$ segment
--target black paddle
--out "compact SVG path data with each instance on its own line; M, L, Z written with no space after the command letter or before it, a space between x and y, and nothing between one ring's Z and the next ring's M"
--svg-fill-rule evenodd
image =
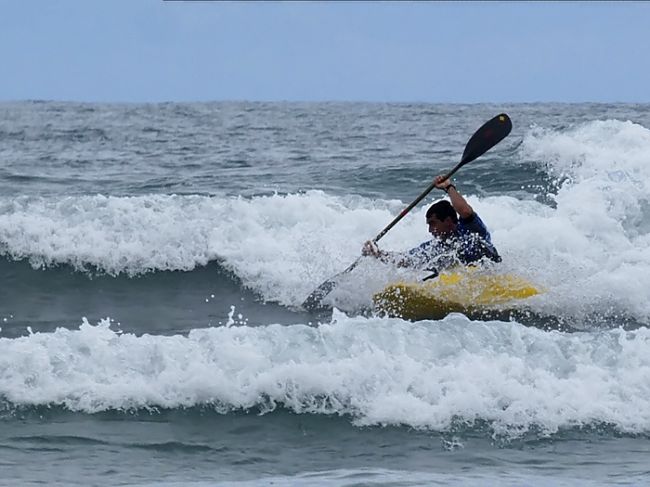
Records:
M443 178L448 179L463 166L479 157L497 144L509 134L512 128L512 123L507 114L502 113L487 122L476 131L467 143L460 162ZM324 282L309 295L302 305L306 310L313 310L321 307L321 300L335 288L341 275L348 273L354 269L360 261L361 257L342 272ZM371 241L376 243L423 199L435 186L435 181L421 194Z

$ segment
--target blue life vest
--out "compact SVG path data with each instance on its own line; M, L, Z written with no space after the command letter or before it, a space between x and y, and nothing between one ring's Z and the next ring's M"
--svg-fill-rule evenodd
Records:
M469 218L459 220L454 234L444 240L434 238L409 251L407 255L415 266L424 268L428 265L434 265L438 268L444 268L449 267L458 261L465 265L487 258L495 262L500 262L501 258L491 241L490 233L478 214L474 213Z

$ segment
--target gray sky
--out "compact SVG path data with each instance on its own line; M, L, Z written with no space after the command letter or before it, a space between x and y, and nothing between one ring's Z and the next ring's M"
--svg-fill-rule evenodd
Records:
M0 100L32 99L98 101L320 100L459 102L532 102L539 101L650 102L650 2L369 2L168 2L149 0L0 0Z

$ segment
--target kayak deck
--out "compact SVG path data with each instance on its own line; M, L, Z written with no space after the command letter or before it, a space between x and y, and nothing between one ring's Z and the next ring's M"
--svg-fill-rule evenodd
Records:
M381 314L410 320L439 319L453 312L460 312L467 315L481 315L490 310L502 311L510 306L515 306L517 302L540 293L536 287L521 277L509 274L491 275L465 271L444 273L431 282L399 282L389 285L373 297L375 310Z

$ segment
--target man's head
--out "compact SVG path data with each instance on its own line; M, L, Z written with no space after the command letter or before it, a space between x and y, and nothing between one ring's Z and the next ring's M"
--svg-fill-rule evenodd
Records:
M435 203L427 210L426 219L429 231L434 237L445 239L452 235L456 229L458 221L458 217L455 210L449 202L445 200L442 200Z

